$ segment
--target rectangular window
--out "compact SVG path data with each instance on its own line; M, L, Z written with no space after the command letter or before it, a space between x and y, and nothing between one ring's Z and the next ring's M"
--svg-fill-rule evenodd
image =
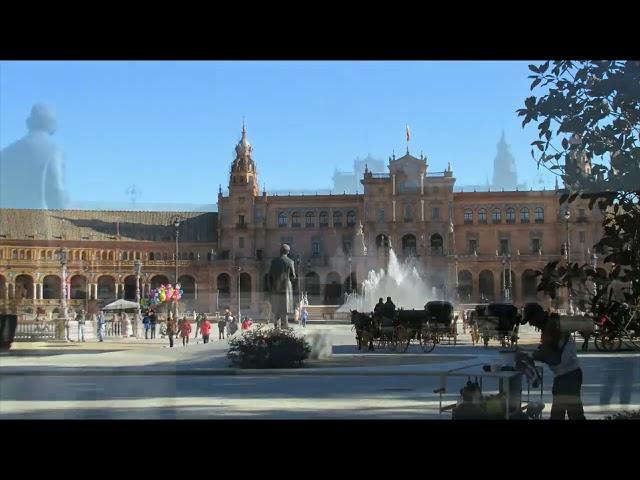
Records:
M432 207L432 219L434 220L438 220L440 217L439 213L439 209L438 207L434 207L433 209Z
M584 231L580 231L579 234L579 242L581 243L585 243L585 233Z
M469 240L469 254L472 255L476 254L477 252L478 241L476 239L473 239Z
M239 248L244 248L244 237L239 237L239 238L238 241L239 239L238 245L239 243Z
M506 239L501 239L500 242L500 253L501 255L508 254L509 252L509 241Z
M540 240L541 239L536 238L532 239L532 253L537 254L541 249L541 245Z
M346 255L351 255L352 251L352 242L350 241L343 241L343 250Z
M312 244L312 254L315 256L320 255L321 252L320 243L319 241L313 241Z
M239 215L238 220L239 227L240 226L244 226L245 224L245 216L243 215Z
M379 209L378 212L378 221L379 223L383 223L385 220L385 214L384 209Z
M473 221L473 214L472 210L465 210L464 215L464 223L467 224L471 224Z
M258 260L262 260L263 258L263 251L262 249L258 249L257 251L256 249L256 256Z

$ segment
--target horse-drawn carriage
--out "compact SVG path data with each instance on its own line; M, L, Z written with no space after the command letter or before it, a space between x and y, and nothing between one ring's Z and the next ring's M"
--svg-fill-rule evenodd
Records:
M393 317L364 313L352 310L351 322L355 327L358 349L368 345L368 350L374 350L374 343L377 348L387 348L393 351L405 352L408 348L412 341L418 341L425 352L430 352L445 337L456 342L457 333L453 313L453 306L450 302L435 301L427 303L424 310L396 310Z
M521 317L516 306L508 303L491 303L486 305L478 305L472 316L475 324L477 324L478 331L482 338L485 347L488 347L489 341L493 339L499 341L502 347L512 346L517 344L519 326L521 321Z

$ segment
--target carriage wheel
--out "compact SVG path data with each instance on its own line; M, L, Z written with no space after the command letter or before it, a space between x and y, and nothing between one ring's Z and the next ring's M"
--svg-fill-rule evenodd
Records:
M612 337L604 336L601 339L601 343L603 350L608 351L619 351L622 345L622 339L616 336Z
M428 333L423 333L421 336L420 340L420 344L424 352L427 353L433 351L436 345L436 340L435 342L434 336Z

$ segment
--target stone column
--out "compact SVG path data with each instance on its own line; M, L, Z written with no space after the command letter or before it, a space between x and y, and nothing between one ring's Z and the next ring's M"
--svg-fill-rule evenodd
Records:
M8 283L7 282L4 294L4 300L7 301L9 300L9 291L12 284Z
M392 221L395 222L396 222L396 200L392 200Z
M37 300L37 284L34 284L33 293L33 299L34 301Z
M425 220L424 213L424 199L421 199L421 221L425 222L423 221Z
M7 290L8 294L10 291L9 298L14 299L15 297L15 284L13 283L11 283L7 286L9 287Z
M195 300L199 299L198 298L198 286L197 282L194 282L194 292Z

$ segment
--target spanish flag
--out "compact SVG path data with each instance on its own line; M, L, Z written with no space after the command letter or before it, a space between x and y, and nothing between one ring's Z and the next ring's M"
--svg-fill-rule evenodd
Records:
M408 143L410 140L410 130L408 125L406 125L406 137Z

